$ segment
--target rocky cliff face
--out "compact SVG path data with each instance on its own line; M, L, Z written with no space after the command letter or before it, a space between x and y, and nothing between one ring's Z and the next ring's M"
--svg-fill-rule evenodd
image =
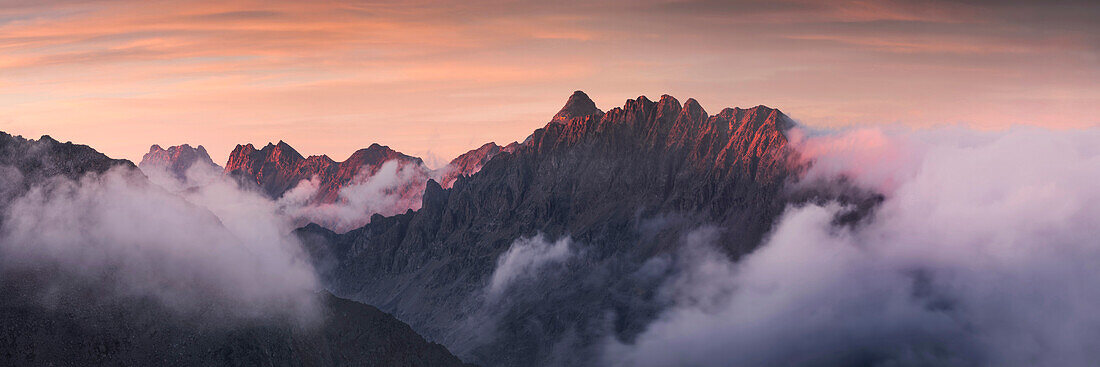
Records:
M223 169L212 161L205 148L201 145L194 148L187 144L174 146L164 149L157 145L152 145L148 153L145 154L138 166L144 171L151 169L162 169L180 180L185 180L187 170L197 163L213 169L221 170Z
M654 291L669 270L665 266L689 231L705 226L719 228L720 242L730 257L739 257L756 247L786 204L780 187L790 174L786 132L794 123L780 111L768 107L726 108L711 116L692 98L682 103L668 95L655 102L641 96L604 113L582 92L576 92L554 118L508 154L498 154L470 177L458 177L450 190L429 181L420 211L392 217L375 216L369 225L339 236L314 225L298 230L326 270L325 279L336 293L380 306L465 358L488 365L590 365L597 362L597 346L610 338L629 340L664 307ZM552 271L523 271L523 281L498 292L491 286L508 250L539 234L548 240L568 239L568 252L556 254Z
M251 178L272 198L277 198L300 182L315 177L321 182L313 200L323 203L330 203L339 200L339 190L355 180L373 176L387 162L394 161L403 168L421 171L421 176L427 178L427 171L421 159L405 155L380 144L373 144L367 148L358 150L343 162L336 162L325 155L305 157L281 140L278 144L269 144L258 150L251 144L239 145L231 152L225 168L227 174L239 175ZM417 194L415 189L411 188L409 195Z

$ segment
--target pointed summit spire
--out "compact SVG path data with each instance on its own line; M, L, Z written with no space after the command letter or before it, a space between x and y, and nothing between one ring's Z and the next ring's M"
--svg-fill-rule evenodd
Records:
M700 117L704 119L707 117L707 113L699 103L694 98L690 98L685 101L681 113L686 114L690 116L698 118Z
M298 160L304 159L304 157L295 149L283 140L279 140L277 144L272 145L270 142L268 145L269 147L273 147L272 151L278 155L285 154L288 158ZM266 146L263 150L269 150Z
M571 95L563 108L556 114L552 120L554 122L563 122L575 117L585 116L603 113L588 96L582 91L577 90Z

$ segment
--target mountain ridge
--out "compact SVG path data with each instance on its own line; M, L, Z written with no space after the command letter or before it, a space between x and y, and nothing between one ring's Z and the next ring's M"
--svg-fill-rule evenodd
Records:
M360 149L350 155L348 159L338 162L333 160L326 155L314 155L304 157L288 144L281 140L276 144L269 143L258 151L252 144L237 145L230 155L224 170L226 174L239 174L251 178L272 198L277 198L303 180L309 180L315 176L320 180L321 184L315 198L317 202L330 203L338 200L340 188L358 177L371 176L379 170L385 162L397 161L400 166L421 169L423 162L420 158L409 156L382 145L375 143L366 148Z
M468 360L489 365L595 364L594 345L608 337L629 339L658 314L661 306L652 293L638 291L655 287L649 281L629 276L642 270L649 261L673 255L686 234L702 225L719 227L719 242L730 257L742 256L756 247L786 205L782 184L793 174L785 132L795 122L778 110L762 106L745 109L725 109L712 117L692 98L683 105L667 94L655 103L642 95L606 112L599 111L582 92L571 95L562 111L507 154L498 154L472 175L459 177L449 190L432 181L426 186L420 210L390 217L376 216L365 226L340 235L312 225L297 232L321 263L326 284L338 295L378 305ZM529 279L530 287L511 287L494 303L486 303L485 290L502 256L522 238L566 238L584 248L559 270L541 275L546 283ZM555 353L555 347L574 351L567 357ZM489 334L479 341L468 336Z

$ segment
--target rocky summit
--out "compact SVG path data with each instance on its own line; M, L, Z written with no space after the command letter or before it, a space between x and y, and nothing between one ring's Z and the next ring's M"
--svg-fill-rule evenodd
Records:
M519 144L514 142L506 146L502 147L493 142L485 144L478 148L474 149L462 154L450 161L448 165L441 169L440 180L441 187L450 188L459 177L468 176L479 171L487 162L498 154L505 152L509 153L513 152L518 148Z
M552 117L552 122L564 122L576 117L580 117L592 115L600 115L603 113L595 104L587 94L578 90L573 93L568 99L566 103L561 110Z
M165 149L158 145L152 145L148 153L144 155L141 161L138 165L142 170L147 170L151 168L158 168L163 169L174 176L178 179L185 179L187 170L196 164L201 164L221 171L222 168L213 162L206 150L201 144L194 148L187 144L183 144Z
M409 156L393 150L386 146L375 144L355 152L345 161L337 162L325 155L304 157L287 143L280 141L276 144L269 144L258 150L251 144L237 145L230 155L224 171L228 174L242 175L253 179L271 198L277 198L301 182L315 177L321 181L314 200L318 202L333 202L339 199L340 189L354 180L372 176L387 162L394 161L403 168L421 171L421 176L427 177L427 171L421 159Z

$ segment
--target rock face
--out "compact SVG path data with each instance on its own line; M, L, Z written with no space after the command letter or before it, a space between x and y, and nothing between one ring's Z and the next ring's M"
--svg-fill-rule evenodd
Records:
M427 171L421 159L409 156L395 151L386 146L375 144L355 152L344 162L336 162L325 155L304 157L285 142L281 141L277 144L270 144L258 150L251 144L237 145L230 155L225 168L226 173L251 178L272 198L277 198L300 182L316 177L321 181L314 200L318 202L329 203L338 201L341 188L357 179L372 176L387 162L394 161L405 169L419 170L423 176L427 178Z
M144 170L155 168L163 169L177 178L181 180L185 179L187 170L196 164L201 164L221 171L222 168L213 162L206 150L202 145L193 148L187 144L172 146L167 149L162 148L158 145L152 145L148 153L144 155L138 167Z
M377 366L459 366L464 364L440 345L428 342L407 325L373 307L324 294L322 305L322 318L317 324L303 325L283 320L233 319L222 322L218 318L225 310L212 309L201 314L211 320L197 320L195 316L173 312L161 302L134 295L104 296L118 293L109 283L55 263L38 266L31 260L16 261L19 266L0 265L0 351L0 365L41 366L124 365L329 366L352 365ZM132 179L145 180L130 161L112 159L87 146L58 142L47 135L36 141L0 132L0 234L6 231L3 220L13 199L25 194L30 188L60 177L76 180L90 173L101 173L113 169L130 170Z
M375 216L367 226L339 235L313 225L298 231L323 267L325 280L337 294L378 306L470 361L491 366L568 365L598 365L598 347L611 338L628 341L644 328L664 306L654 291L669 272L666 265L682 245L685 234L704 226L718 228L718 241L732 258L744 255L756 247L786 205L781 188L791 173L785 132L794 122L781 112L764 106L725 109L711 116L692 98L683 103L668 95L655 102L642 96L604 113L582 92L576 92L554 118L508 154L497 154L474 175L458 178L449 190L429 181L420 211L389 217ZM524 280L504 289L502 294L490 294L489 286L503 254L520 239L540 234L549 239L571 238L569 253L550 270L524 271Z
M479 171L490 159L503 152L512 153L518 147L518 143L512 143L505 147L502 147L493 142L485 144L478 148L460 155L454 159L444 168L440 179L440 183L444 189L452 187L454 182L461 176L469 176Z
M603 112L597 108L595 104L588 95L583 92L578 90L573 93L568 99L565 105L550 121L560 123L565 122L573 118L593 115L600 116Z

